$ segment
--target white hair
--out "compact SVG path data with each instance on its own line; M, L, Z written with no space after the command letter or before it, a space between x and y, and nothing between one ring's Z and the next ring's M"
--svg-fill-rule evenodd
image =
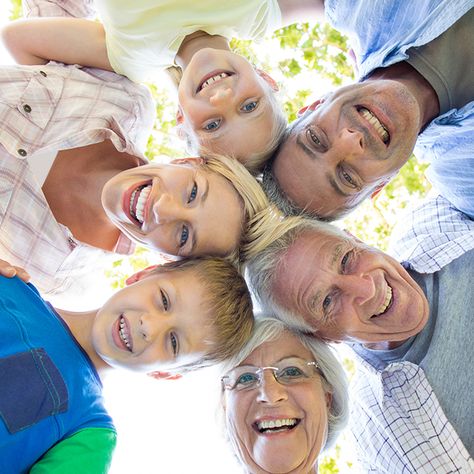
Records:
M331 404L328 411L328 432L327 439L322 451L326 450L333 446L336 440L347 424L349 413L349 401L347 379L344 369L334 353L334 349L327 343L316 337L297 331L291 331L304 347L311 352L323 377L323 388L326 393L331 393ZM221 364L222 370L224 376L228 371L242 363L254 350L264 343L274 341L280 337L284 331L290 330L286 325L272 317L260 317L256 322L252 335L249 340L239 353ZM229 426L225 426L227 439L232 445L236 442L228 431ZM236 456L239 452L237 446L233 446ZM221 404L223 410L223 398Z
M315 328L310 325L302 316L283 306L277 301L273 287L280 263L293 243L306 231L313 231L346 239L346 234L340 229L330 224L318 220L299 217L292 217L281 220L273 231L275 238L256 254L250 257L245 264L247 269L250 286L263 309L294 329L306 332L316 332Z

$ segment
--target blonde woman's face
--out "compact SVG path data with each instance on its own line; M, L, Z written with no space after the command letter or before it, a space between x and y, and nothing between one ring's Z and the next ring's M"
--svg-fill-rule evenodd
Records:
M184 126L189 133L193 134L196 141L208 150L235 156L244 164L248 156L265 151L272 138L274 115L270 96L273 92L274 81L268 76L258 71L244 58L232 52L206 48L196 53L183 73L178 92L180 106L176 121Z
M321 377L317 375L292 385L281 385L275 378L271 370L265 370L261 385L253 389L239 391L235 390L225 390L225 404L227 427L230 436L238 447L240 457L252 473L297 473L306 474L313 469L320 451L324 445L327 437L328 401L324 391ZM313 355L301 343L298 339L289 332L285 332L278 339L261 345L246 359L240 364L259 367L272 367L283 359L298 358L307 361L314 361ZM268 427L269 421L281 426Z
M102 193L102 203L105 211L111 221L129 238L143 245L170 255L187 257L204 255L225 256L232 252L239 244L242 226L243 214L241 200L234 187L227 179L216 173L211 172L197 159L189 159L170 164L153 164L138 167L121 172L106 183Z

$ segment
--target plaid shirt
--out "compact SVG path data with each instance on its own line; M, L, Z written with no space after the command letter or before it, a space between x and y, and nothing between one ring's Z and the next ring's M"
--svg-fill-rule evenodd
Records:
M373 473L408 474L423 474L474 473L474 463L455 430L446 417L428 381L422 368L408 361L395 362L377 370L360 357L356 356L358 366L355 381L351 387L352 408L351 413L351 431L355 438L357 445L358 459L363 472Z
M438 271L445 266L468 251L474 248L474 221L457 209L442 196L439 195L424 202L420 207L410 211L401 219L392 234L389 253L406 266L420 273L432 273Z
M103 261L110 253L84 244L75 239L67 228L56 221L38 184L29 167L26 157L40 151L56 152L97 143L109 139L118 150L140 157L146 163L142 153L151 130L154 114L154 106L148 89L112 72L52 63L44 66L0 66L0 73L0 186L0 258L26 268L41 291L49 295L63 292L73 285L78 287L78 279L103 265ZM58 1L60 6L52 2L29 0L26 6L35 14L67 16L72 13L91 14L90 4L73 1ZM123 235L116 244L116 253L132 253L134 246Z
M363 349L354 344L357 364L357 374L351 390L353 405L351 415L351 430L356 440L359 461L364 472L374 473L413 474L474 473L474 462L447 418L422 368L408 361L397 361L387 364L381 361L379 367L374 367L363 358ZM391 251L403 264L421 273L434 273L474 247L474 222L455 208L441 196L437 196L410 213L408 218L404 218L392 238L394 242Z

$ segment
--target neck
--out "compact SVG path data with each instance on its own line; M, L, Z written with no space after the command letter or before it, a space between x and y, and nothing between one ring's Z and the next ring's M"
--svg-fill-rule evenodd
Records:
M92 331L93 323L97 313L97 310L82 312L72 312L55 308L58 313L67 325L69 329L85 352L87 353L97 371L102 377L111 367L98 355L93 346L92 341Z
M70 229L75 238L92 246L112 251L121 233L108 218L102 206L101 196L104 185L109 179L125 169L133 168L141 164L137 157L119 152L108 139L103 142L78 148L60 151L42 187L43 193L56 220Z
M188 65L195 53L204 48L210 48L230 51L229 43L226 38L218 35L210 35L203 31L197 31L190 35L186 36L180 46L175 58L176 64L181 67L184 71Z
M404 84L413 95L418 103L420 110L420 126L419 133L436 117L440 114L439 101L436 93L428 81L409 64L403 61L387 67L376 69L367 80L379 80L381 79L394 80Z

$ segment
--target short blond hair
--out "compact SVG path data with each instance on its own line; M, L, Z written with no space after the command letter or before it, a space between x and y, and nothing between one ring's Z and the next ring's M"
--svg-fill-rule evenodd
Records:
M203 257L170 262L158 266L155 271L160 273L178 271L193 271L203 286L206 295L201 307L205 308L208 316L209 338L206 342L209 350L197 361L178 367L177 371L184 372L193 370L226 360L238 352L248 340L253 330L254 320L251 296L245 281L234 265L222 258Z
M222 155L210 154L202 156L205 161L204 165L209 171L220 175L227 179L233 186L238 194L243 206L243 219L241 237L238 247L225 257L238 266L249 257L247 255L253 255L255 246L261 247L260 243L262 239L267 233L267 227L271 227L271 223L280 218L281 213L277 211L275 206L271 205L258 182L241 163L231 158Z

